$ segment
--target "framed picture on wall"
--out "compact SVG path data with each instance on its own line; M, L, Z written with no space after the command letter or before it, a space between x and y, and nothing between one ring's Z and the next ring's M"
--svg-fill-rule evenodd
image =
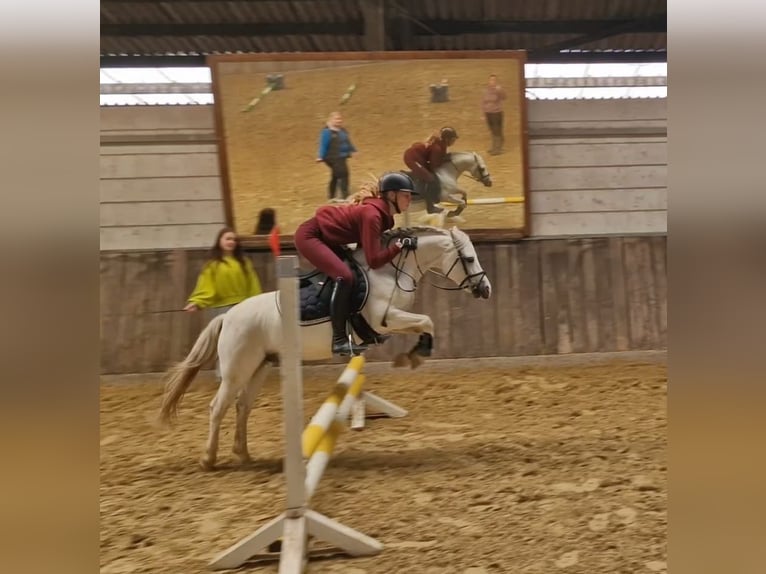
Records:
M275 210L281 233L288 236L323 203L338 202L387 171L401 170L413 175L424 199L413 202L404 225L433 224L434 220L457 225L477 239L510 240L528 235L528 161L524 67L526 55L519 51L477 52L433 52L262 53L209 56L215 102L216 126L227 222L245 237L254 235L259 212L266 207ZM419 159L435 137L449 144L445 163L425 174Z

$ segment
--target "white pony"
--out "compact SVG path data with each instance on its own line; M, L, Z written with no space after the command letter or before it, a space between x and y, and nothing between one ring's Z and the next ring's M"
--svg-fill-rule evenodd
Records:
M249 298L211 321L201 333L186 358L169 370L159 421L167 424L176 412L179 402L202 366L218 352L222 381L210 407L209 434L201 464L206 470L214 467L218 448L220 424L228 408L236 398L236 428L233 451L243 462L249 461L246 426L250 410L271 363L275 362L281 349L292 341L284 341L278 291L272 291ZM451 281L456 287L442 289L471 291L474 297L488 299L491 294L491 284L480 264L474 247L467 234L455 227L448 229L420 227L395 229L384 233L383 242L389 242L402 235L418 237L416 251L404 252L390 264L374 270L367 267L362 249L355 250L351 256L363 271L367 286L367 293L362 293L361 316L377 334L408 333L421 334L418 343L407 353L398 356L393 365L417 367L431 354L434 331L434 323L429 316L408 312L414 303L417 284L426 272L430 271ZM328 319L310 322L303 315L301 335L304 362L332 359L331 348L332 330Z
M462 173L467 172L472 179L479 181L486 187L492 187L492 180L484 159L477 152L463 151L455 151L447 154L445 162L438 168L434 172L440 184L440 196L435 203L441 202L456 205L455 209L444 214L446 218L452 218L453 222L461 220L458 215L466 208L467 192L459 186L458 179ZM425 201L422 197L413 195L412 203L413 207ZM405 171L409 176L412 172Z

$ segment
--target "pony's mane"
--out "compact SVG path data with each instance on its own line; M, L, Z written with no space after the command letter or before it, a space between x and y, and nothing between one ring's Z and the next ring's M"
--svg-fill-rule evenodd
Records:
M393 238L397 238L402 236L430 234L439 235L448 235L450 230L432 226L412 226L410 227L397 227L383 232L383 238L387 240Z
M473 155L477 153L478 152L467 150L453 150L455 151L446 152L445 157L450 158L455 155Z

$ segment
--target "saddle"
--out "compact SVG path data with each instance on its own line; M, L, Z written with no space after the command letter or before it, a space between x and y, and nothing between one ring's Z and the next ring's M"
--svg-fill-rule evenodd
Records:
M307 326L319 324L330 321L330 300L334 281L325 274L315 268L299 275L300 326ZM354 278L354 285L351 297L351 312L349 320L355 333L367 344L376 344L384 342L388 337L380 334L373 330L361 314L362 309L366 303L369 293L369 283L366 272L352 257L352 251L348 249L341 249L334 252L351 268Z

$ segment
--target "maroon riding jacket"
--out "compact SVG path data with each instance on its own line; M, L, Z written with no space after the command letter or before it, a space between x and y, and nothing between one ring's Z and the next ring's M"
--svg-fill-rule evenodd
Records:
M376 269L390 262L402 250L393 242L387 249L381 246L381 235L383 231L390 229L394 226L394 218L389 212L385 200L381 198L366 198L360 205L329 206L322 206L316 212L316 217L324 242L331 245L342 245L350 243L358 243L363 249L367 262L372 269Z
M442 165L446 159L447 149L442 140L437 140L428 145L422 142L417 142L413 144L406 150L404 156L405 162L412 170L412 166L408 164L414 161L431 170L434 171Z
M445 161L447 153L447 148L441 140L436 140L428 147L428 159L429 167L433 172L442 165Z

